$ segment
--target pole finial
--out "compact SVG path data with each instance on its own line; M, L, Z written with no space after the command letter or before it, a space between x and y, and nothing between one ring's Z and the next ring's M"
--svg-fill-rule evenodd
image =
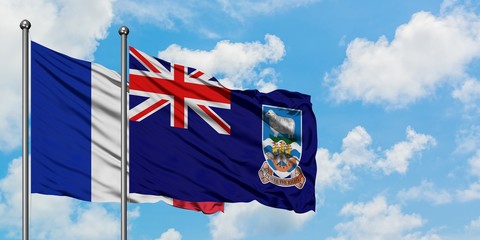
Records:
M118 31L120 35L128 35L129 33L129 29L127 28L129 27L124 26L120 27L119 31Z
M24 19L25 20L22 20L20 24L20 28L23 30L24 29L30 29L31 25L31 24L28 20Z

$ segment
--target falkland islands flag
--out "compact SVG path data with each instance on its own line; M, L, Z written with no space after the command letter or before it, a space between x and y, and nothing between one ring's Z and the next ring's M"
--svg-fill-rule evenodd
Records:
M120 152L120 76L115 72L96 64L72 58L49 49L37 43L31 42L31 66L32 70L31 97L31 187L32 193L67 196L87 201L98 202L120 202L120 181L121 175ZM192 203L173 199L169 197L138 194L129 194L129 201L134 202L152 202L163 201L178 207L212 213L223 210L223 203L213 202Z
M255 200L267 206L291 210L301 213L315 209L315 189L317 137L316 122L309 96L301 93L278 90L268 93L262 93L256 90L233 90L224 87L214 78L194 68L168 62L151 56L131 47L130 56L130 192L154 195L166 195L189 201L238 202L249 202Z

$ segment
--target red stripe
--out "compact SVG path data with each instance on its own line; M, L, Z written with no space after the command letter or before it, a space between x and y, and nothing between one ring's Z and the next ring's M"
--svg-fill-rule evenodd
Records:
M203 100L230 104L230 90L227 88L211 86L186 82L173 81L168 79L141 76L132 74L130 76L130 83L129 88L132 90L136 90L146 92L151 92L155 93L171 95L175 97L179 97Z
M184 66L175 64L174 67L174 83L178 86L180 86L181 91L175 92L174 97L174 127L181 128L185 128L185 97L187 94L188 89L181 89L184 87L185 77Z
M226 131L229 135L231 134L231 130L229 126L228 126L220 119L211 111L210 110L210 109L203 105L197 105L209 116Z
M204 73L200 71L198 71L192 75L190 76L193 78L197 78L201 77Z
M152 64L140 53L134 48L130 46L129 48L132 53L146 66L152 71L158 73L160 73L160 71Z
M153 104L139 113L134 116L130 118L130 120L137 121L142 118L146 115L163 105L167 102L168 102L168 100L162 99L161 100Z
M212 214L218 212L224 212L224 203L222 202L192 202L184 201L176 199L173 199L173 206L180 208L191 210L200 211L204 213L205 214Z

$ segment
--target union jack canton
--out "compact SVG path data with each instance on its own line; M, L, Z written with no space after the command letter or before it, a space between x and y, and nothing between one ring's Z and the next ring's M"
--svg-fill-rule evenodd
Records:
M181 128L188 129L188 108L192 109L198 115L219 134L230 135L231 131L230 125L210 107L220 108L229 110L231 106L230 95L230 90L224 87L214 78L196 69L177 64L173 64L163 60L155 58L130 46L130 56L135 58L142 66L145 69L130 69L130 95L140 96L146 98L143 102L130 109L130 120L138 122L143 120L159 110L169 105L170 107L170 126L177 128Z

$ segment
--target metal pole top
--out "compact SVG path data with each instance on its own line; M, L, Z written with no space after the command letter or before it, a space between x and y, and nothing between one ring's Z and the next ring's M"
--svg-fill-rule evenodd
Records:
M22 20L20 24L20 28L23 30L24 29L30 29L31 25L31 24L28 20L24 19L25 20Z
M129 29L127 28L129 27L124 26L120 27L119 31L118 31L120 35L128 35L129 33Z

